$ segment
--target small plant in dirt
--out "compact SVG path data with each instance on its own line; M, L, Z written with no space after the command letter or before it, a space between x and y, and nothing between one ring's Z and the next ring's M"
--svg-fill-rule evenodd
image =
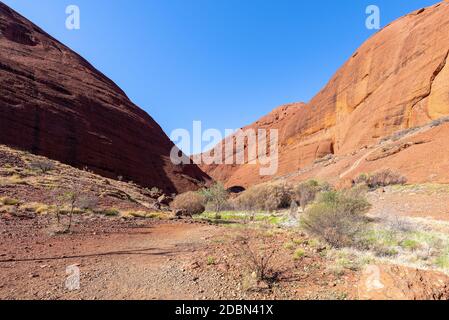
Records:
M304 249L300 248L296 249L293 255L293 259L296 261L301 260L305 255L306 254Z
M279 269L275 266L276 258L277 248L273 246L272 241L268 236L257 234L257 231L248 230L240 236L235 243L240 256L244 264L247 268L255 277L258 281L273 282L279 277L280 273Z
M283 247L288 250L292 251L296 248L296 244L293 242L292 241L284 243Z
M358 238L368 226L368 221L365 215L371 206L366 199L364 194L357 190L350 190L340 192L334 191L322 193L317 202L307 210L303 216L301 223L303 228L309 233L320 238L332 246L338 248L357 245Z
M85 204L85 200L88 196L82 192L83 188L80 184L73 184L69 188L57 192L53 195L56 208L56 212L57 224L61 226L61 214L64 212L68 217L68 222L65 227L64 233L70 232L72 226L73 218L74 213L79 211L80 205Z
M174 211L180 211L185 214L190 215L197 215L203 213L205 210L204 201L204 197L200 193L191 191L176 196L170 206Z
M207 256L207 262L206 260L207 265L215 265L216 263L216 261L214 257L209 256L208 258Z
M221 183L216 183L209 188L202 189L201 193L205 200L206 206L211 208L215 214L215 218L218 219L220 218L220 214L228 205L229 193Z
M0 203L6 206L14 206L18 204L19 204L20 201L16 199L7 197L2 197L4 198L0 198Z
M114 217L119 215L120 213L120 211L116 209L104 209L106 210L102 210L101 213L102 214L109 217Z
M30 169L36 171L38 171L44 174L45 174L55 169L55 166L53 162L49 160L43 159L39 159L41 160L35 160L30 162L29 165Z

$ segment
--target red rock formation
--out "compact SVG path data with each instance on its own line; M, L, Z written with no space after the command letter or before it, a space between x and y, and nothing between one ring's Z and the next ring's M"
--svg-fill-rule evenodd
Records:
M131 102L122 90L85 60L26 19L0 2L0 143L28 150L80 168L86 167L95 172L114 179L119 176L145 186L161 188L168 192L183 191L197 188L199 183L209 178L196 165L174 166L171 162L169 156L173 145L157 123L146 113Z
M449 3L445 1L425 9L419 10L401 18L383 29L363 44L334 76L324 88L306 105L297 105L295 111L285 118L276 118L277 111L267 117L274 119L269 126L281 129L278 177L294 173L329 153L333 153L338 156L348 154L359 149L363 146L373 144L381 138L400 130L420 125L449 114L449 67L447 62L449 50ZM258 174L258 166L246 164L238 166L204 166L203 169L213 177L225 181L229 185L240 185L245 186L269 179ZM261 126L260 122L249 127Z

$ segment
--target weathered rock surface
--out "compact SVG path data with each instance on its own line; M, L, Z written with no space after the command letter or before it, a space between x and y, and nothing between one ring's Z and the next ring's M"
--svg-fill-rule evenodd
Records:
M196 165L174 166L169 159L170 151L173 145L157 123L146 113L131 102L122 90L80 56L47 34L35 25L0 2L0 143L24 149L81 168L85 167L104 176L115 178L122 176L124 180L130 180L145 186L162 188L167 192L184 191L198 188L199 183L209 178Z
M337 156L349 154L363 147L374 143L396 131L421 125L449 114L449 67L448 63L449 43L449 2L442 2L431 7L419 10L403 17L387 26L364 43L332 78L326 86L307 104L296 104L285 107L288 111L286 117L278 117L279 109L268 116L269 121L262 120L249 127L265 127L280 128L279 170L276 176L283 176L294 173L330 153ZM225 181L228 186L237 185L248 186L274 177L261 177L258 173L258 166L246 164L235 166L203 166L202 168L214 178ZM418 155L423 158L429 155Z
M449 277L441 273L421 270L398 266L388 265L372 265L365 268L361 276L357 287L358 295L358 299L363 300L445 300L449 299Z

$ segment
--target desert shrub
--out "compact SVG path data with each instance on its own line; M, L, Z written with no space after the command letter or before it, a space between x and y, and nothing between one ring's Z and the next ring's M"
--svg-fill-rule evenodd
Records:
M317 194L320 190L320 186L318 182L314 180L308 180L310 181L303 182L297 185L293 190L294 196L296 201L299 203L303 210L304 210L307 205L314 201Z
M367 225L367 220L364 214L369 210L370 206L363 194L358 190L354 191L350 191L338 192L334 191L322 193L316 203L307 210L302 218L301 223L304 229L311 234L316 236L325 241L332 246L337 248L356 245L358 237L362 234Z
M209 188L205 188L201 190L201 193L204 198L206 202L206 206L211 208L216 214L216 217L218 220L220 212L226 208L228 204L229 193L221 183L216 183Z
M207 265L215 265L216 263L216 261L214 257L210 256L208 257L207 258L207 262L206 260Z
M31 170L38 171L45 174L46 173L54 169L55 167L54 163L52 161L44 159L39 159L41 160L35 160L31 162L30 162L29 166Z
M362 184L367 184L369 177L369 175L365 173L361 173L358 177L355 178L353 182L355 185Z
M297 249L296 249L293 255L293 259L295 260L299 260L303 258L304 257L306 253L304 249L300 248L299 248Z
M380 187L384 187L392 185L403 185L407 183L407 179L399 173L395 172L390 169L386 169L377 172L371 175L367 178L366 183L370 189L375 189Z
M204 201L205 203L204 197L200 193L191 191L176 196L173 201L170 205L172 209L176 211L179 210L184 211L186 214L195 215L203 213L205 210Z
M0 203L7 206L14 206L18 204L19 204L19 200L12 198L6 197L4 197L0 199Z
M105 209L104 211L103 209L100 213L106 216L118 216L120 213L120 211L116 209Z
M275 264L277 247L272 246L272 239L269 237L256 234L256 231L247 231L246 233L239 236L235 243L238 253L242 260L243 264L248 270L254 274L255 278L259 281L274 281L280 275Z
M236 209L250 211L254 210L273 211L281 209L286 209L290 207L292 199L291 194L291 189L290 185L278 183L279 184L271 183L267 183L265 184L261 184L250 188L238 196L233 202Z

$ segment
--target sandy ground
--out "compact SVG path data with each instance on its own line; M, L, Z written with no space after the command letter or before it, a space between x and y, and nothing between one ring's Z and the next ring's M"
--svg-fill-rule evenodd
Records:
M178 285L178 279L164 270L171 267L170 260L180 264L203 245L204 239L213 231L213 227L197 224L163 223L144 223L140 225L116 222L106 230L100 231L96 222L96 231L92 232L94 226L71 235L47 236L44 229L27 235L26 226L35 225L36 221L11 221L2 232L0 248L0 299L148 299L195 298L188 292L184 292L183 287ZM68 277L66 269L71 266L78 267L80 274L80 290L69 291L64 284ZM17 223L23 224L22 235L15 229L15 234L10 233L11 227Z
M239 255L244 252L236 251L230 234L240 233L229 228L188 221L153 221L143 220L125 221L92 217L88 222L80 216L72 234L50 236L47 218L23 219L1 218L0 253L0 299L211 299L341 299L349 297L354 280L352 273L339 278L326 271L326 262L315 249L306 249L306 256L299 261L293 261L292 252L282 247L291 235L287 233L279 233L269 238L269 246L277 252L272 262L280 272L275 283L256 283L254 290L248 290L244 277L246 265ZM80 289L71 291L65 286L70 275L65 272L79 269ZM259 241L256 235L252 240Z

